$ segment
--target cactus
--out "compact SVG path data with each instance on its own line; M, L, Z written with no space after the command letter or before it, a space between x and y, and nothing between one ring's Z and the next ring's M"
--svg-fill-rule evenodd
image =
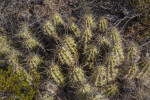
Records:
M82 43L84 40L84 43L88 43L92 38L92 34L90 28L86 28L83 33L81 37Z
M10 51L10 49L7 45L5 46L0 45L2 47L0 51L0 57L3 57L7 55Z
M111 53L108 57L107 59L106 57L105 67L106 65L107 75L107 80L110 81L114 80L116 77L118 73L118 69L116 68L115 68L117 64L117 62L115 58L115 55L114 57Z
M65 37L64 42L65 47L66 45L66 48L68 48L69 52L70 50L75 59L79 58L78 57L77 46L73 38L67 35L65 36L63 37Z
M33 34L28 24L23 25L21 29L14 37L18 39L14 43L14 38L9 40L8 35L4 36L0 34L0 55L1 59L6 61L5 63L11 66L14 71L19 74L23 74L27 77L26 79L30 84L37 88L45 79L56 84L60 90L67 94L71 90L73 90L72 96L73 94L77 100L108 100L107 97L113 97L122 87L118 83L122 84L120 80L128 80L132 81L136 79L137 80L141 80L149 71L150 62L149 64L149 58L142 58L138 61L137 59L135 62L136 56L140 54L136 43L125 40L125 41L129 42L129 45L124 45L124 40L123 42L122 36L119 32L116 27L109 27L108 23L106 18L101 18L99 22L97 23L94 22L93 15L87 13L84 17L84 21L81 26L83 26L81 29L75 22L67 23L68 19L63 20L60 14L56 13L42 24L41 33L39 33L45 36L39 41L37 35ZM24 51L16 46L13 45L18 42L22 45L21 48L25 47ZM49 69L46 75L41 74L45 69ZM46 95L41 98L43 99L52 98ZM51 49L55 51L51 53ZM45 38L46 35L49 38ZM58 97L60 96L56 93Z
M99 21L98 26L100 32L102 33L106 32L108 26L107 21L105 18L101 18Z
M70 66L74 64L75 63L75 59L76 61L78 57L77 46L74 41L73 38L69 37L70 36L65 36L64 40L64 44L61 45L63 45L60 49L59 51L58 49L58 55L60 60L62 64L66 64Z
M28 58L27 56L27 60L29 67L29 73L33 80L32 81L34 86L38 85L39 83L40 85L40 79L41 77L39 71L38 72L39 67L43 67L41 66L43 61L42 60L39 56L39 55L34 54L33 56Z
M63 26L64 24L64 22L61 17L58 13L55 13L52 19L55 26Z
M92 93L91 86L88 84L83 84L85 85L81 85L77 90L77 96L79 100L88 100L88 96L89 98L91 91Z
M52 37L57 41L59 41L60 40L57 34L55 29L50 21L49 21L45 22L45 24L43 26L43 30L45 34L46 35Z
M69 32L73 34L75 37L79 37L80 35L80 31L78 27L75 23L71 23L70 27L69 28Z
M116 94L118 90L118 88L116 84L117 83L111 83L113 84L109 84L105 86L104 87L102 90L102 94L105 94L107 96L111 96Z
M104 96L100 94L93 94L95 95L91 95L89 98L89 100L110 100Z
M19 56L21 56L19 52L15 50L14 51L12 50L11 52L7 57L8 62L10 66L12 66L15 72L19 75L21 75L22 72L24 75L25 75L28 82L31 83L32 79L33 80L29 73L27 73L27 72L20 64L19 60L20 60Z
M148 73L150 70L150 58L146 57L147 58L143 58L141 62L139 64L139 70L137 76L137 78L141 78L145 76L147 72Z
M73 56L69 50L64 46L62 46L59 51L58 55L60 60L62 64L68 64L66 65L70 66L74 65L75 61L74 57Z
M95 26L95 22L94 22L92 14L85 14L84 18L85 22L85 26L89 28L94 28Z
M97 45L100 47L105 49L106 50L108 48L110 48L110 44L107 38L103 36L98 36L97 39Z
M107 82L107 77L106 68L103 66L99 65L98 68L97 66L93 73L92 79L92 83L93 82L95 86L101 86L106 84Z
M84 42L82 43L83 47L83 53L86 53L87 48L89 43L91 40L93 36L91 32L90 28L86 28L83 33L81 37L81 42Z
M52 63L49 68L50 68L50 74L51 76L57 84L58 85L64 85L65 81L65 78L62 73L59 66L53 63Z
M127 55L126 56L126 60L127 62L131 62L135 61L136 58L138 54L138 49L136 45L132 42L129 42L129 45L126 50Z
M38 55L34 55L30 58L29 63L29 65L31 69L37 69L38 67L42 62L42 61Z
M7 39L6 37L0 35L0 48L1 46L0 53L0 57L4 57L5 56L11 51L9 45L10 44Z
M24 41L25 46L30 50L34 50L38 48L39 46L40 48L40 46L39 42L31 38L29 39Z
M30 31L30 30L26 24L25 26L25 30L24 28L22 33L21 31L18 35L18 37L22 39L23 41L23 45L27 47L26 48L30 50L30 51L34 51L38 49L40 46L41 48L41 45L32 35Z
M8 63L9 61L10 66L13 66L17 68L18 66L19 68L19 53L18 52L14 50L14 52L12 49L12 53L9 54L7 58L8 58Z
M112 45L117 45L121 46L121 37L116 27L111 27L109 30L109 32L107 32L107 35Z
M8 41L6 37L1 35L0 36L0 43L8 44Z
M108 100L106 97L96 92L93 87L88 84L83 84L85 85L81 85L77 90L77 92L76 90L78 100ZM95 91L95 92L94 93L94 91Z
M19 53L20 52L14 49L12 49L12 47L10 45L10 41L6 39L7 38L0 35L1 36L0 41L6 45L2 46L2 51L4 46L4 48L7 47L9 48L6 48L5 52L5 56L6 60L9 64L9 65L13 67L14 68L12 68L14 72L15 72L19 75L21 76L21 74L25 74L23 75L26 76L26 80L30 83L31 83L32 78L27 72L21 65L19 61L21 59L19 57L23 56Z
M120 70L120 75L121 73L120 77L122 78L131 79L135 78L136 74L138 71L138 66L135 64L129 63L125 63L123 66L122 70Z
M96 39L96 44L98 48L99 52L99 56L102 62L104 62L106 56L111 50L111 46L109 40L104 36L99 35Z
M85 60L86 58L85 62L85 66L86 66L90 69L94 67L94 62L95 64L96 57L98 53L98 51L96 47L97 46L92 46L90 47L89 45L89 49L88 47L85 55Z
M115 45L112 47L112 55L114 56L114 60L115 58L118 65L122 63L120 62L122 62L124 58L124 54L121 46Z
M132 65L134 66L130 66L132 67L127 70L130 70L126 73L128 73L125 77L125 78L132 79L135 75L138 69L139 68L135 65Z
M86 79L83 71L80 67L76 66L71 69L73 70L70 70L69 75L70 75L70 79L72 82L71 81L72 85L74 84L78 85L79 84L84 84L86 81Z

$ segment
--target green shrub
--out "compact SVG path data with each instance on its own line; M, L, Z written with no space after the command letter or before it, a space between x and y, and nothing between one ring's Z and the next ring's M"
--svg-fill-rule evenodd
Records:
M0 69L0 91L7 95L7 100L14 100L14 98L17 98L15 97L25 100L32 100L34 96L34 95L36 92L33 87L29 85L29 83L25 80L25 76L24 75L20 76L12 71L9 65L7 70Z

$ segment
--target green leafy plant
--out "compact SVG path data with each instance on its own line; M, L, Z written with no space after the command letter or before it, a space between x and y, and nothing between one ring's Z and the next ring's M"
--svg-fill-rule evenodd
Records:
M7 70L0 69L0 90L2 93L3 91L5 95L3 95L7 97L4 99L10 100L15 99L19 98L17 99L29 100L33 99L34 95L36 92L33 87L29 85L29 84L26 80L25 76L22 73L22 76L19 75L15 73L11 70L10 66L8 66Z

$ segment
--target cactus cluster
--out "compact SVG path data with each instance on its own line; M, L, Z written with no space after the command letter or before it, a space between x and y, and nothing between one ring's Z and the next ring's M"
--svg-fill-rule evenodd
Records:
M135 79L140 79L145 76L149 72L150 68L150 59L147 57L143 58L141 57L137 62L136 57L140 54L136 43L131 42L126 46L123 41L129 42L128 40L122 39L122 36L116 27L112 26L111 24L108 26L109 23L105 17L99 19L98 23L94 21L92 14L86 14L83 19L84 19L82 25L84 27L79 29L80 26L73 22L67 23L60 14L56 13L51 18L46 20L41 24L42 36L46 36L48 39L47 45L49 44L53 44L54 53L52 54L47 48L32 32L28 24L23 25L21 31L14 36L18 40L10 39L3 34L0 34L0 57L5 60L7 64L11 66L15 70L13 71L19 73L23 72L32 86L35 80L39 79L42 83L42 78L47 78L58 86L62 90L66 87L70 87L73 93L73 97L77 100L108 100L120 91L118 84L118 79L126 79L130 80ZM43 100L51 100L55 99L47 94L43 96ZM21 44L20 48L14 47L14 42L20 44L21 40ZM47 76L42 75L42 71L46 72ZM51 38L54 41L50 41ZM54 95L57 97L58 95Z

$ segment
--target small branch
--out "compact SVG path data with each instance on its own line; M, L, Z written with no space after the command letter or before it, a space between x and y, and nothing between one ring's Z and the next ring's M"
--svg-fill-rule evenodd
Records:
M138 47L140 48L149 44L150 42L149 40L148 42Z
M142 14L138 14L134 15L127 20L127 21L123 26L120 32L122 32L125 28L125 27L132 19L141 15ZM123 19L120 23L119 21L119 24L123 21Z

